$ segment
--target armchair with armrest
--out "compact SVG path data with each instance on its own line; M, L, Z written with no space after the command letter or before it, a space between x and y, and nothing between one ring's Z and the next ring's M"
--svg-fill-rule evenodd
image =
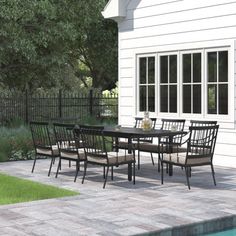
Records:
M153 138L151 137L147 137L143 138L138 139L140 140L134 139L132 140L134 145L134 149L138 150L138 169L140 169L140 153L142 150L140 149L138 149L142 147L143 144L145 147L145 144L152 144L153 142ZM128 143L125 139L124 141L119 140L118 144L118 148L127 150L128 148ZM143 118L139 117L135 117L135 123L134 128L142 128L142 122ZM156 118L150 118L152 122L152 129L154 129L156 124ZM152 163L154 166L154 161L153 157L152 152L150 152Z
M176 153L166 153L162 152L161 157L161 179L163 185L163 164L167 164L179 166L183 167L185 169L188 188L190 189L189 172L190 168L198 166L210 165L211 166L213 181L216 186L215 174L213 164L213 158L216 141L219 125L212 125L208 126L189 126L189 137L186 141L187 145L187 149L186 152Z
M79 128L74 129L75 135L80 136L84 147L85 155L85 159L84 173L82 182L83 184L85 179L87 167L88 163L89 164L99 165L104 167L104 171L106 167L106 172L104 176L104 181L103 188L105 188L107 180L109 170L111 167L112 178L113 180L113 167L117 167L124 164L133 165L133 182L135 185L135 158L134 154L128 155L122 153L121 155L118 151L116 152L107 152L107 140L105 136L103 131L104 127L100 126L92 126L80 125Z

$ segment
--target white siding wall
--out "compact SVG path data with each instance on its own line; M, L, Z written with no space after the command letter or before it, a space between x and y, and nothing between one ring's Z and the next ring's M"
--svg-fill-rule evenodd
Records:
M120 89L119 100L119 123L122 125L128 125L132 126L136 112L136 59L136 54L147 53L168 52L173 51L228 46L230 50L232 61L230 62L231 74L230 81L231 95L230 99L231 103L231 116L227 120L219 119L219 123L221 128L218 138L218 142L216 148L216 154L215 163L221 165L222 161L228 165L234 165L236 168L236 132L235 128L236 106L236 94L235 96L236 83L236 0L144 0L131 0L127 7L127 16L125 20L119 24L119 85ZM194 117L189 117L189 119L194 119Z

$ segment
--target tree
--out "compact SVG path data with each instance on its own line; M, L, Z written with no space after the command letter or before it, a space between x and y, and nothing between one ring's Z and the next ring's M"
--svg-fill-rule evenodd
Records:
M84 13L86 16L86 20L84 24L84 31L80 46L78 49L78 55L80 55L80 60L89 68L91 75L93 79L93 87L97 88L101 88L103 90L110 90L116 87L117 78L118 74L118 36L117 27L116 23L110 20L103 19L101 12L107 2L107 0L96 1L88 0L84 6L88 6L84 9Z
M86 74L93 77L93 86L105 89L114 86L113 82L117 79L116 74L117 62L117 38L116 27L114 23L105 21L102 17L100 12L105 5L106 0L91 1L91 0L29 0L1 0L0 15L1 26L0 27L0 83L7 88L24 90L28 89L32 90L38 87L50 88L53 87L66 87L70 89L70 83L66 82L80 79L84 83L84 76L80 73L86 71ZM81 61L84 64L81 69ZM85 65L88 69L84 70Z

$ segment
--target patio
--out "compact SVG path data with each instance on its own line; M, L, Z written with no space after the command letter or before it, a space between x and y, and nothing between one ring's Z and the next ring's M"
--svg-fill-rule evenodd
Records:
M139 234L169 236L174 235L196 235L201 232L232 225L236 225L236 170L232 168L215 167L216 173L217 187L214 186L209 167L194 168L191 180L191 191L186 187L184 172L178 167L174 167L174 176L169 177L166 173L163 186L160 182L160 174L156 171L157 166L152 166L150 158L141 158L141 170L136 172L136 186L127 181L127 166L114 170L114 181L108 180L106 189L102 189L103 180L101 167L89 166L85 183L81 185L81 178L82 172L80 172L76 183L73 182L75 167L69 168L67 162L64 160L62 171L58 178L53 178L57 167L53 166L51 178L47 176L49 160L39 160L36 165L35 172L31 174L32 161L9 162L0 164L0 171L16 176L73 190L80 191L80 196L66 198L45 200L11 205L0 206L0 235L23 235L90 235L135 235ZM188 224L192 226L186 228ZM214 223L210 222L215 219Z

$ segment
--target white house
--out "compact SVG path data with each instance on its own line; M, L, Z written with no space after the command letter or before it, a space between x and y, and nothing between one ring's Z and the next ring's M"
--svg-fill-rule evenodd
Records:
M119 124L126 126L133 125L135 116L142 116L144 111L149 110L152 117L163 118L185 118L187 126L190 119L205 120L217 120L220 125L220 130L215 155L215 164L221 164L236 167L236 91L236 4L236 0L110 0L103 12L103 16L117 21L119 33Z

